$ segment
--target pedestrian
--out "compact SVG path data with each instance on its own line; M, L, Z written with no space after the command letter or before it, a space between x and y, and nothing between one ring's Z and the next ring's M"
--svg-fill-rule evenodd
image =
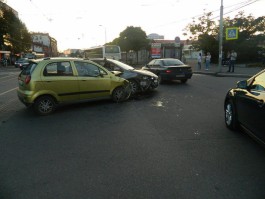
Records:
M201 70L202 56L202 55L203 54L199 53L197 58L198 64L198 69Z
M233 50L232 49L230 57L230 61L229 68L227 72L234 72L234 68L237 57L237 53Z
M205 58L205 70L209 70L211 58L211 56L210 52L207 52L207 54Z
M182 61L185 65L186 63L186 58L184 54L183 53L182 59Z

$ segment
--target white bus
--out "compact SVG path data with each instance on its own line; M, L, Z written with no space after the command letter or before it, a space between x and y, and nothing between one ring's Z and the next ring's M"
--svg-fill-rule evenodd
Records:
M98 46L89 48L84 50L84 57L87 58L112 58L110 59L120 60L121 58L121 51L119 46L115 45L107 45L105 46Z
M33 59L38 59L46 57L45 56L43 53L39 53L34 52L30 53L26 53L24 56L24 58Z

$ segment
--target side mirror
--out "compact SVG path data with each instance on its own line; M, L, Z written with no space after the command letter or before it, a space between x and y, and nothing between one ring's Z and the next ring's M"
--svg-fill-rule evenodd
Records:
M237 84L237 88L243 89L247 89L247 80L241 80L243 81L238 81Z
M111 71L111 74L112 72L115 76L119 76L123 73L120 71Z

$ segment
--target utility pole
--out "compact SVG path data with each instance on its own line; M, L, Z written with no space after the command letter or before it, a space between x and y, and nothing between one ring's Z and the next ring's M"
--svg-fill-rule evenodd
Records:
M104 28L105 40L105 45L107 42L107 34L106 27L102 25L98 25Z
M221 72L222 62L222 53L223 53L222 51L223 47L222 49L223 41L223 0L221 0L220 15L219 30L219 57L218 68L218 72Z

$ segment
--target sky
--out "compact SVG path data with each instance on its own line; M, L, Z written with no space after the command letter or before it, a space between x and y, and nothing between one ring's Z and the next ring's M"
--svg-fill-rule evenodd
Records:
M17 11L21 20L25 24L29 31L49 33L49 35L57 40L58 50L61 51L71 48L83 49L98 45L103 45L105 41L109 42L119 37L120 32L124 31L129 26L140 27L148 35L152 33L163 35L165 39L173 40L177 35L181 39L186 39L183 35L183 29L191 22L193 17L197 18L205 12L213 12L213 16L216 20L220 20L220 9L222 1L224 8L224 17L228 16L233 17L240 11L244 11L246 15L251 14L255 17L264 16L265 0L171 0L76 0L72 1L50 0L5 0L3 1Z

